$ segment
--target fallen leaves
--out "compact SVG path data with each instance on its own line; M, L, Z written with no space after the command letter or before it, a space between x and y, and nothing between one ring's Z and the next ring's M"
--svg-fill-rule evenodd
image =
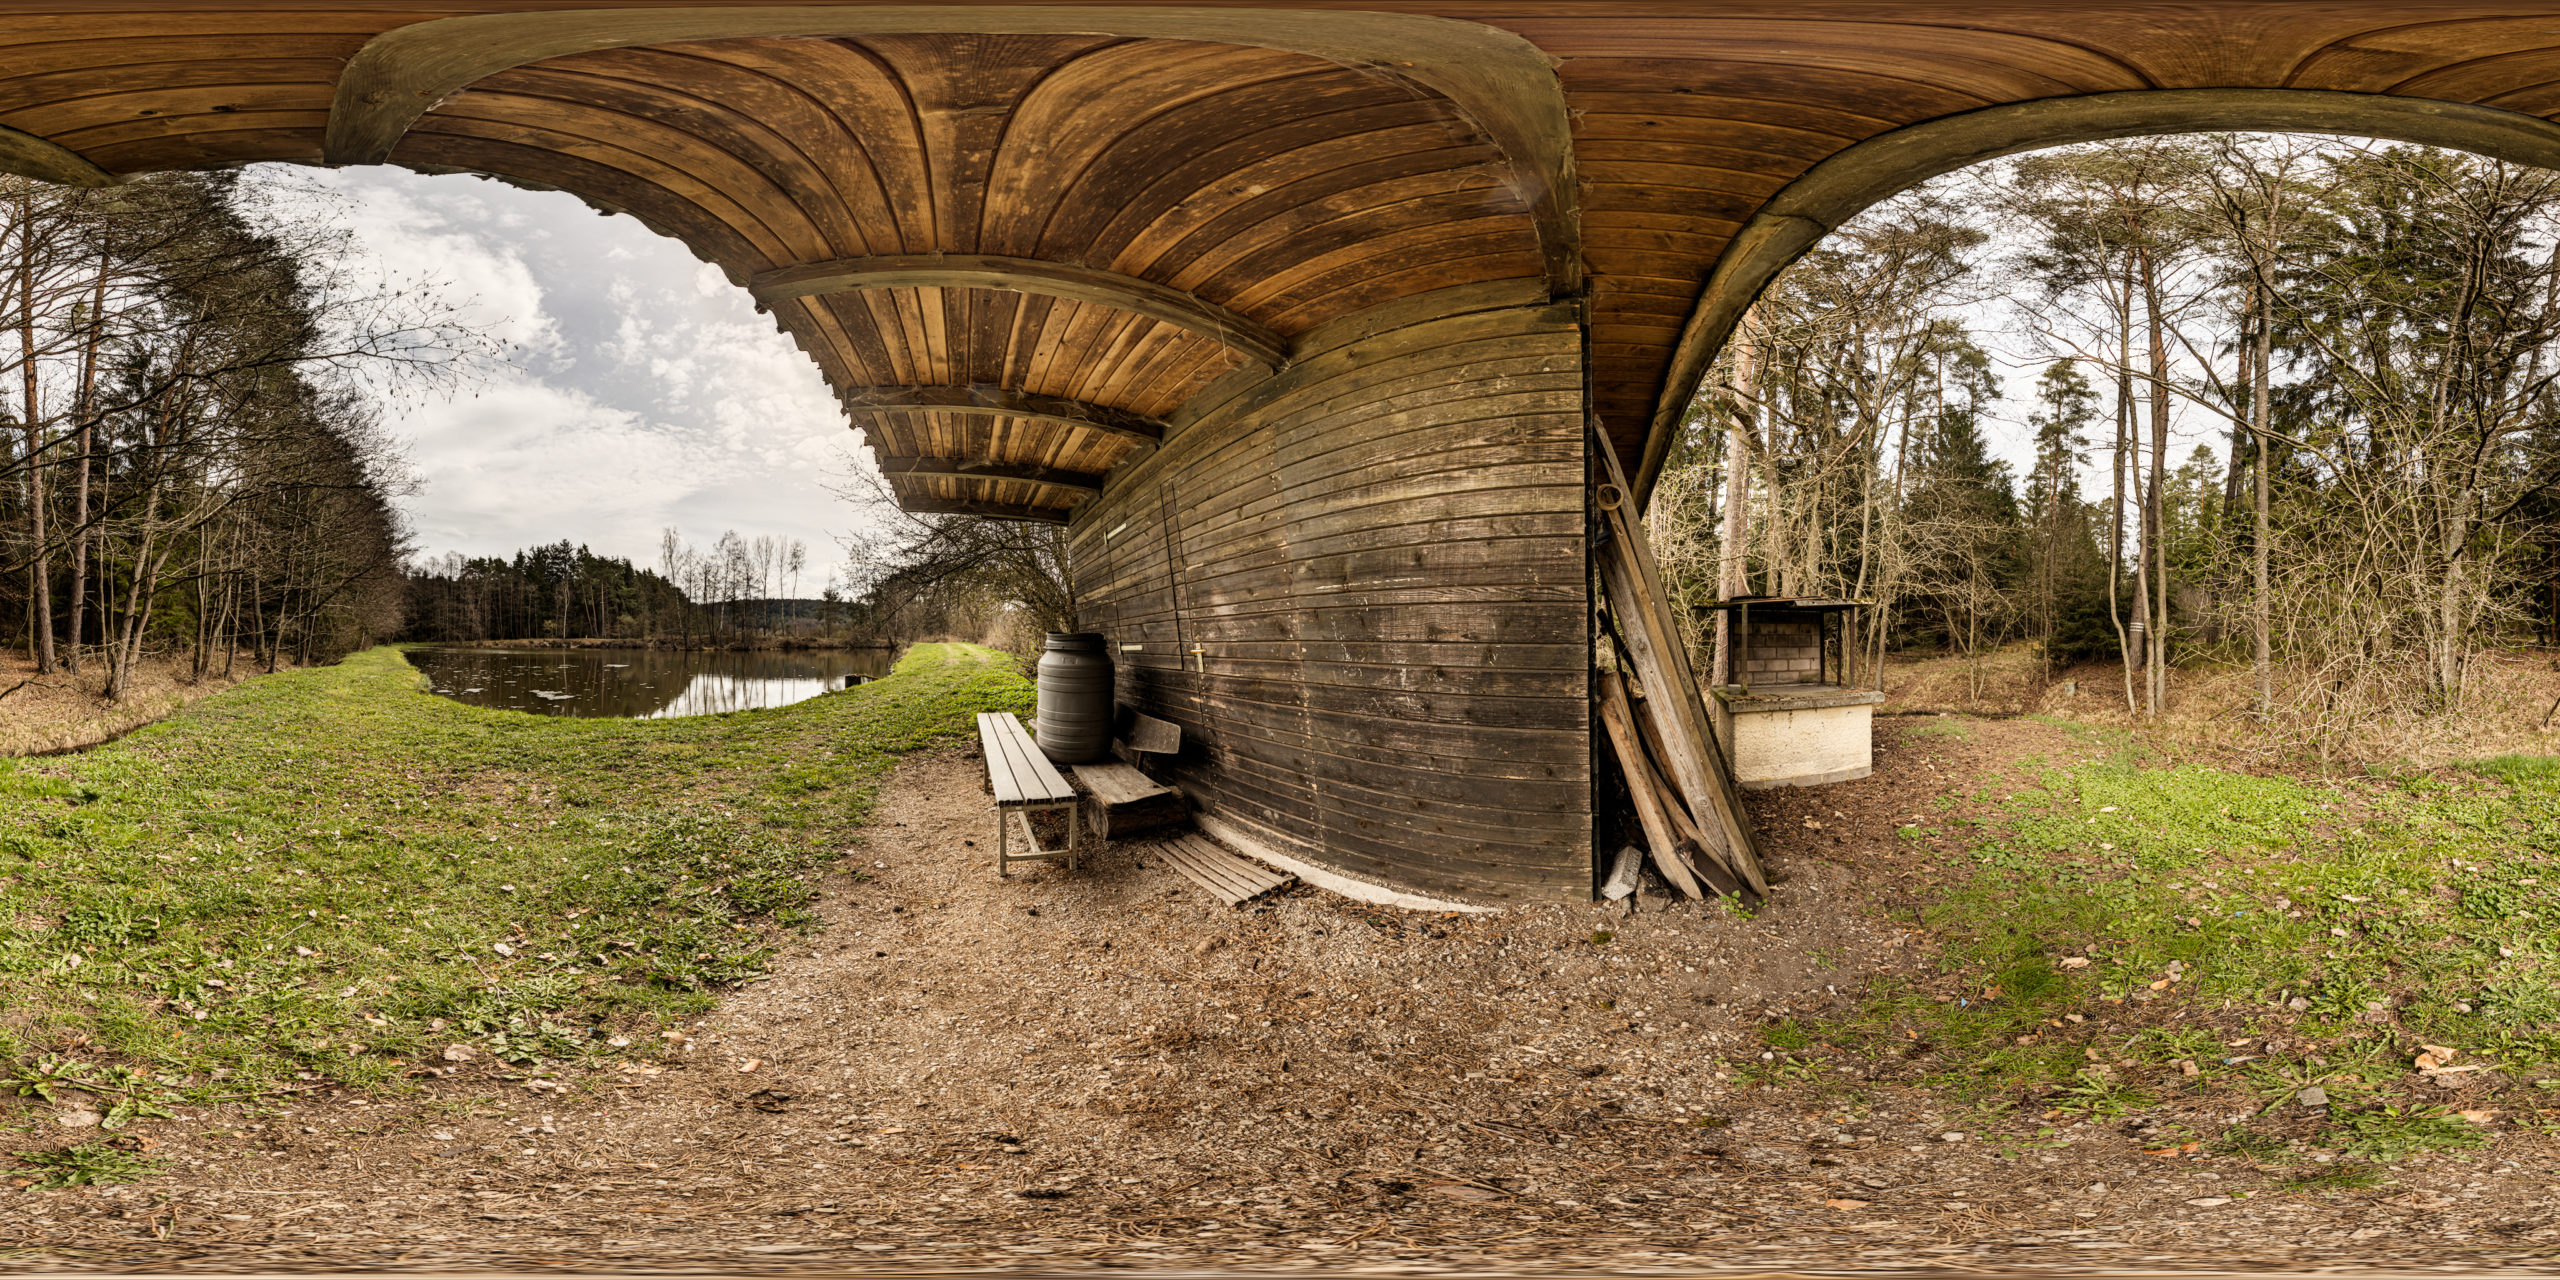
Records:
M2419 1074L2449 1088L2457 1082L2445 1078L2483 1070L2483 1064L2450 1065L2460 1051L2453 1047L2421 1044L2421 1050L2412 1063Z

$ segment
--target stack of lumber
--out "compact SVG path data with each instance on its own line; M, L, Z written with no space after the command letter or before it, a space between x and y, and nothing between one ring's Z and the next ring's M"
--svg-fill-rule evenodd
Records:
M1689 898L1709 892L1767 894L1768 884L1726 755L1715 734L1673 615L1630 488L1605 433L1594 431L1590 435L1602 467L1592 499L1603 520L1603 542L1596 551L1621 670L1602 673L1598 713L1629 789L1652 861L1667 881Z

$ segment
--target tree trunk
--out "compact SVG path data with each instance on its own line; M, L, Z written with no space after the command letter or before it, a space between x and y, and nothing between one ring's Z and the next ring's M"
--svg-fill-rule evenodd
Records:
M2122 275L2118 303L2116 427L2112 456L2108 590L2110 618L2118 635L2123 688L2129 715L2139 712L2132 678L2143 633L2138 617L2128 629L2121 598L2125 528L2127 449L2132 430L2132 377L2130 365L2132 269L2129 256Z
M156 487L147 495L140 525L143 534L135 546L121 630L100 636L108 644L110 672L104 695L110 702L121 702L129 691L132 680L132 666L138 657L141 635L148 625L146 582L156 576L153 565L159 497Z
M45 483L46 453L40 395L34 284L39 265L36 244L35 214L32 194L21 194L19 201L19 334L22 350L21 421L25 442L31 559L29 567L31 654L39 675L56 670L55 625L47 518L49 501Z
M2253 355L2256 393L2250 406L2255 446L2252 547L2253 555L2252 651L2258 708L2261 717L2272 714L2271 604L2271 547L2270 476L2272 291L2262 284L2256 291L2260 309Z
M1724 466L1724 508L1719 540L1719 595L1729 600L1746 592L1747 505L1749 492L1750 443L1755 433L1757 353L1747 319L1736 344L1735 396L1734 413L1728 425ZM1713 658L1709 673L1711 686L1734 683L1731 610L1717 611Z
M2144 507L2144 543L2153 596L2148 607L2150 625L2146 698L2149 715L2156 718L2165 710L2166 644L2168 625L2168 579L2164 520L2165 464L2171 403L2168 382L2168 359L2156 261L2147 250L2141 260L2147 324L2151 437L2150 477Z
M93 464L95 428L95 384L105 324L104 311L108 263L102 254L93 288L89 311L89 329L83 345L78 386L73 408L77 432L69 597L67 603L67 641L63 656L70 671L79 671L83 635L83 607L88 587L89 553L93 530L89 529L91 476Z

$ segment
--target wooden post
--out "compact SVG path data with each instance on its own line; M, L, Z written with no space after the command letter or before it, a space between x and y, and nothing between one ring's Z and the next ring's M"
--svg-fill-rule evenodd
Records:
M1748 663L1750 652L1750 620L1749 605L1745 603L1739 606L1739 612L1737 657L1733 682L1747 698L1750 693L1750 683Z

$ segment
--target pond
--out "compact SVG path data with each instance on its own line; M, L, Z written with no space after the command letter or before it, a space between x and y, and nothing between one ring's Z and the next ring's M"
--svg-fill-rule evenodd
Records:
M408 650L409 661L425 673L434 693L476 706L564 716L657 718L700 715L782 706L847 686L848 678L887 675L895 655L888 649L777 651L696 651L631 648L521 649L422 647Z

